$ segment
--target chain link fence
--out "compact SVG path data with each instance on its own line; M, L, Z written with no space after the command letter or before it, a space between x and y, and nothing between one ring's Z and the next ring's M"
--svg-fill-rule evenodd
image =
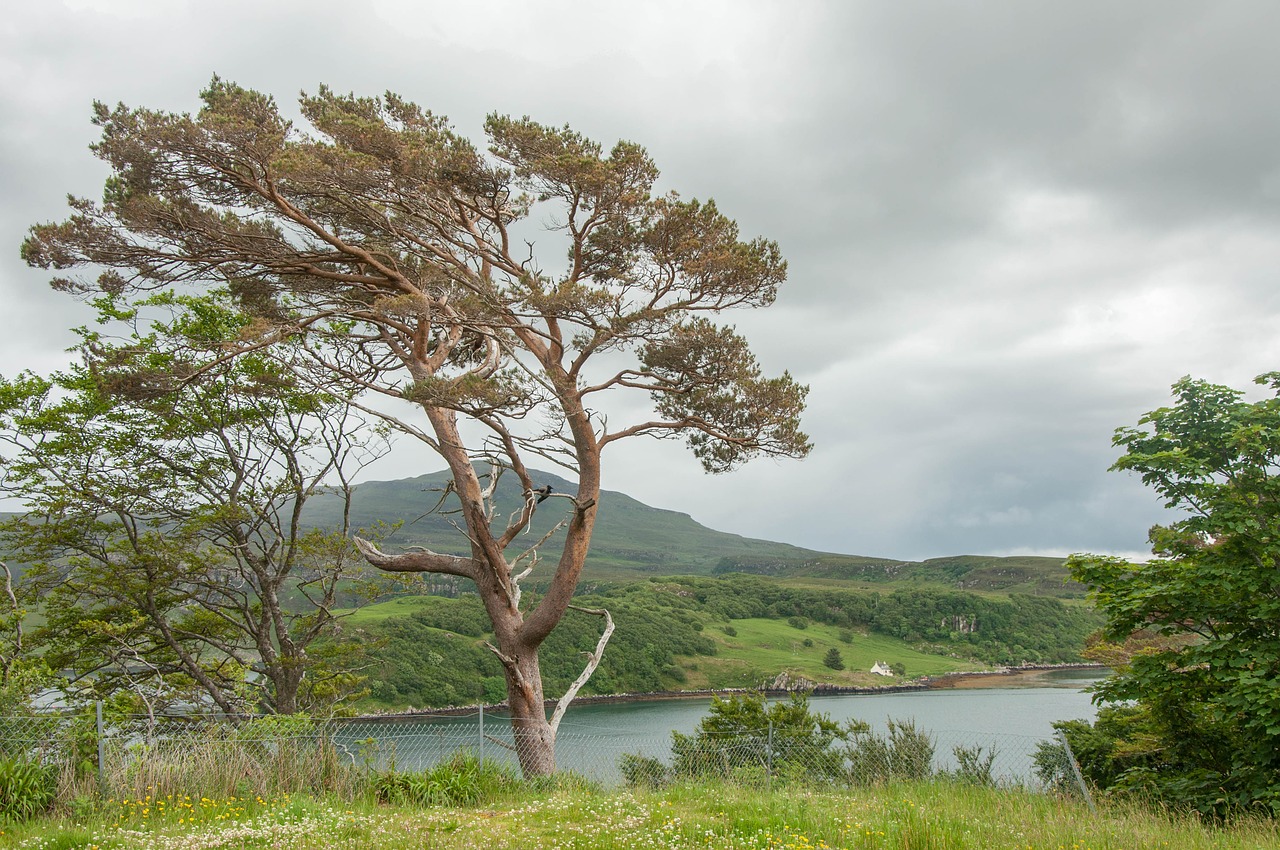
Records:
M302 790L343 792L374 773L422 771L448 762L462 753L518 771L520 742L507 718L482 711L452 716L403 716L321 720L273 715L235 723L212 716L102 718L100 705L96 711L0 717L0 757L29 759L58 767L64 786L91 787L114 797L192 793L271 794ZM920 730L910 722L889 722L887 731L869 730L834 739L771 728L696 734L640 734L624 728L573 725L567 717L556 738L556 767L605 786L661 784L686 779L711 779L760 785L801 781L834 787L937 777L992 786L1015 786L1088 796L1065 737L1047 740L1022 735Z

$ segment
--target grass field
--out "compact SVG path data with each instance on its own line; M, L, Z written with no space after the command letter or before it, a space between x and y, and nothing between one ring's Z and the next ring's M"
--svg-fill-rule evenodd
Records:
M366 625L382 621L391 617L407 616L434 608L447 607L455 602L450 598L438 596L403 596L363 607L348 613L344 610L338 612L348 614L344 622L353 626Z
M783 620L755 618L734 620L730 623L707 621L702 634L715 642L717 651L714 656L688 656L676 658L686 674L685 689L753 687L785 671L793 677L799 676L816 683L856 687L879 686L903 681L870 673L870 669L876 661L904 665L907 679L958 671L982 669L980 665L947 656L920 653L902 640L882 635L859 633L813 622L801 630ZM399 597L354 611L348 622L355 626L368 625L391 618L453 606L456 600L430 596ZM837 671L824 665L823 660L832 647L840 652L845 668ZM853 634L851 643L840 640L843 634ZM729 635L726 626L737 633Z
M688 671L688 687L737 687L754 683L783 671L820 683L844 686L865 686L889 684L894 680L868 672L875 662L901 663L909 678L965 670L981 669L979 665L948 657L918 652L901 640L879 635L854 632L850 644L839 639L846 630L811 622L805 629L799 629L782 620L758 619L738 619L729 624L715 624L706 627L702 633L717 643L717 655L681 658L680 662ZM832 647L840 652L846 669L837 671L824 665L823 660ZM735 635L726 634L726 625L731 627Z
M499 798L465 808L380 806L367 801L318 800L304 797L269 799L249 797L220 801L202 799L109 801L72 816L45 819L18 826L0 825L0 846L30 850L158 848L164 850L375 848L386 850L464 848L515 850L544 847L566 850L736 848L791 850L898 848L905 850L1133 850L1140 847L1179 850L1270 850L1280 846L1280 831L1274 821L1246 820L1223 828L1153 810L1103 804L1096 815L1079 803L1017 789L983 788L942 781L833 791L795 787L772 790L739 786L681 786L653 791L603 791L571 782L545 787L523 785Z

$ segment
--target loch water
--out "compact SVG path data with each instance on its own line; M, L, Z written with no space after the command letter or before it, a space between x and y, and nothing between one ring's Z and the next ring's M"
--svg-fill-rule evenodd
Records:
M909 723L929 734L935 745L935 769L954 770L956 747L996 754L996 775L1010 781L1034 783L1033 759L1040 744L1053 738L1055 721L1093 718L1097 712L1087 688L1105 674L1097 669L1047 671L964 682L978 686L810 697L810 708L840 723L857 719L870 725L873 731L885 732L890 720ZM608 783L620 781L618 763L623 753L649 756L666 761L671 755L671 732L692 733L710 708L710 698L674 698L574 704L563 718L557 740L557 766ZM511 753L499 742L512 740L509 719L500 712L487 711L448 717L437 716L391 717L351 721L341 734L354 759L364 742L373 742L375 763L391 762L408 769L435 764L462 748L499 760L512 761Z
M855 719L869 723L873 729L885 730L888 720L914 721L917 728L932 732L965 732L1047 738L1053 735L1052 722L1073 719L1092 719L1097 712L1087 688L1104 676L1102 670L1063 669L1000 678L1001 687L941 688L880 693L811 697L811 710L826 713L837 722ZM639 737L648 734L668 736L673 731L691 733L708 710L710 699L681 699L574 705L566 714L561 728L581 733L622 731Z

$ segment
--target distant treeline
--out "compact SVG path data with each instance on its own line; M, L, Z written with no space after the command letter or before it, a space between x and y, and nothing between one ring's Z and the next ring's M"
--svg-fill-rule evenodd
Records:
M889 593L792 587L761 577L737 575L723 578L663 578L612 587L599 587L579 599L584 606L607 606L618 626L600 666L582 694L624 693L679 689L687 674L677 659L716 654L716 643L703 634L704 627L746 618L789 620L798 617L825 624L897 637L923 650L996 664L1077 662L1086 637L1099 623L1091 610L1050 598L1026 596L991 598L963 592L899 590ZM380 705L430 707L501 701L505 696L499 663L482 644L488 625L478 597L466 594L456 598L438 598L411 614L390 618L362 628L361 638L382 644L375 652L381 664L371 677L371 698ZM544 644L541 661L547 695L560 694L582 670L584 652L593 649L599 636L600 619L572 612Z
M677 585L690 591L689 597L697 608L718 619L757 617L779 619L800 616L834 626L868 630L917 644L927 644L935 650L996 664L1077 662L1086 636L1101 624L1093 610L1052 598L1012 594L1007 597L990 597L959 591L933 590L898 590L888 593L847 590L799 588L750 576L735 576L726 578L682 578Z

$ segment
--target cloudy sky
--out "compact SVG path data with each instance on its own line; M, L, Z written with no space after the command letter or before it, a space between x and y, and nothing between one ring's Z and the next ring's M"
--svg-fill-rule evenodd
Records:
M1112 430L1167 402L1171 382L1186 374L1244 388L1256 374L1280 368L1280 54L1280 4L1269 2L900 3L896 2L582 2L247 0L25 0L0 17L0 246L0 289L4 302L0 373L56 368L85 313L21 263L16 250L30 224L63 217L67 193L97 197L106 171L89 153L93 99L186 112L214 73L290 102L320 83L366 95L396 90L476 137L488 111L529 115L545 124L567 124L607 144L622 137L645 145L663 171L662 188L716 201L744 230L778 240L790 264L790 280L773 309L734 317L771 373L787 369L812 388L805 425L817 448L804 462L762 460L728 476L708 477L676 443L635 443L606 458L605 485L724 530L838 552L910 558L969 553L1143 552L1147 527L1162 518L1157 501L1132 478L1109 472ZM369 477L392 478L442 465L407 446Z

